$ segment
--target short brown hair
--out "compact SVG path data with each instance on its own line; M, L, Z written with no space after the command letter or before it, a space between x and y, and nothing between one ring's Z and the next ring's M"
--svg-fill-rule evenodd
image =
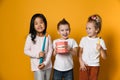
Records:
M57 30L59 30L59 26L62 25L63 25L67 24L70 30L70 25L68 21L67 22L64 18L60 21L59 22L57 25Z

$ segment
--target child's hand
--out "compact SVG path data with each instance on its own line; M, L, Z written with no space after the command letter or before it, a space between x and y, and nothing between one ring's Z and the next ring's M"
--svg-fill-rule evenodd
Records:
M82 61L80 63L80 70L85 71L87 70L86 66L88 65L84 63L86 62Z
M69 52L73 50L72 49L68 44L67 49Z
M55 48L53 52L54 57L57 53L57 48Z
M42 57L46 56L45 55L44 52L40 52L39 54L39 58Z
M102 48L100 44L100 42L101 36L98 40L96 49L97 49L98 52L100 52L101 48Z
M44 63L40 64L38 67L39 69L43 69L45 67Z
M101 45L97 43L97 45L96 49L99 51L100 51L102 47L101 46Z

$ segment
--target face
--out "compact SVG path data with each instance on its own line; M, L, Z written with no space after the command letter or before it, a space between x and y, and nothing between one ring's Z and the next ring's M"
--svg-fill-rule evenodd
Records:
M86 26L86 30L89 37L94 38L97 36L98 29L95 29L95 24L92 22L88 22Z
M42 33L45 29L45 25L43 21L40 17L37 17L34 22L34 27L37 32L38 33Z
M61 36L63 39L67 39L70 33L70 30L68 25L67 24L63 24L59 26L59 28L58 32Z

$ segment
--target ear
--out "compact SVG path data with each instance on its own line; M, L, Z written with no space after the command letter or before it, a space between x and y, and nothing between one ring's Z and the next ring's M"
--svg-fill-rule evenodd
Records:
M98 33L99 31L99 27L98 30L97 28L95 32Z

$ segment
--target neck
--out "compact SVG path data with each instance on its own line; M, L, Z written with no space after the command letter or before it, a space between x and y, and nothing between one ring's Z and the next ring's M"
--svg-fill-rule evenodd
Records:
M88 36L91 38L97 38L99 36L96 35L94 36Z
M39 33L38 31L37 35L41 37L44 36L43 33Z
M62 40L66 40L70 37L66 38L59 38Z

